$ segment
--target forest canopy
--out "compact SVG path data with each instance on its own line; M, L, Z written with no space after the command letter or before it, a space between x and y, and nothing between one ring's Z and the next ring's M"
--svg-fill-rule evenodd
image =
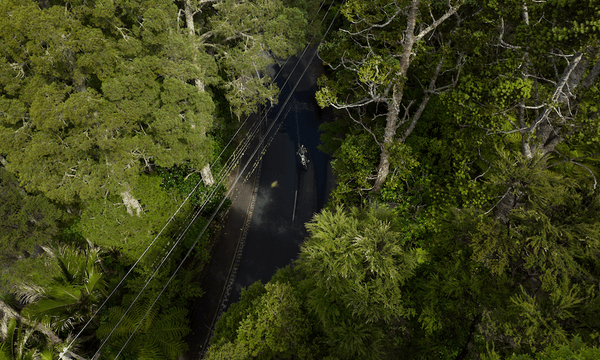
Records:
M220 174L225 160L217 158L244 116L277 102L278 91L266 68L304 48L310 35L321 35L318 54L325 67L315 101L332 115L322 126L321 148L332 155L331 167L338 182L326 207L306 225L309 234L296 261L277 272L269 282L250 285L218 322L206 359L527 359L600 358L600 0L256 0L1 0L0 9L0 207L3 216L0 240L0 359L57 358L71 350L90 358L175 359L187 348L184 338L190 331L188 306L202 291L193 283L209 257L210 224L203 202L211 192L221 201L225 188L214 181L213 172ZM326 38L324 24L308 25L319 7L327 6L332 26ZM189 268L172 278L184 255L192 254ZM179 231L191 217L189 232Z

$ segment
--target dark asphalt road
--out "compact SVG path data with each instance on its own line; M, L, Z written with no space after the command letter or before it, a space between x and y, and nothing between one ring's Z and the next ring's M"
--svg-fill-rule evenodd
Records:
M230 301L237 301L242 288L260 280L265 284L278 269L284 267L297 258L300 246L307 234L304 226L323 206L333 182L329 165L329 156L318 149L320 135L318 127L324 120L320 116L320 110L313 99L316 89L316 81L323 67L316 57L301 80L282 114L287 115L264 156L255 207L247 234L246 244L234 284ZM278 85L282 88L285 78L291 77L280 97L280 107L295 85L315 50L306 53L299 65L290 76L297 59L293 59L282 70L283 79L279 78ZM308 170L303 170L296 152L300 144L305 145L310 155ZM276 107L270 113L273 118L280 109Z
M292 58L283 68L277 82L281 90L279 105L270 110L268 124L274 123L277 113L282 112L271 133L265 134L268 126L264 127L262 133L271 141L263 156L261 165L250 175L251 166L240 175L248 181L241 181L233 188L231 208L223 223L223 228L216 237L209 264L204 269L201 283L205 293L194 305L190 316L192 332L186 338L190 349L180 358L186 360L198 359L211 333L211 327L220 311L226 309L229 304L238 300L241 289L257 281L267 282L278 269L286 266L298 256L300 245L307 235L304 225L317 212L322 208L334 183L329 162L329 156L317 149L320 136L318 127L324 120L314 99L317 78L322 71L322 65L317 58L308 66L316 47L306 53L302 59ZM300 142L308 149L311 162L306 171L302 169L297 152ZM246 162L258 144L257 138L243 157L242 164ZM295 90L287 105L282 109L285 100L296 85ZM306 68L305 76L300 81L300 76ZM298 62L296 69L291 71Z

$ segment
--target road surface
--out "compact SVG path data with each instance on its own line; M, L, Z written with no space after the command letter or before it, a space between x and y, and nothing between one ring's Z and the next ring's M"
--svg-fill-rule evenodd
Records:
M242 178L247 180L238 184L232 195L233 205L211 254L211 262L207 267L203 281L204 296L196 303L192 315L192 333L188 337L189 350L184 359L197 359L210 334L217 313L226 309L229 304L238 300L241 289L257 281L267 282L278 269L284 267L298 257L300 245L307 235L304 224L323 207L334 182L331 172L329 156L318 149L320 135L318 127L325 120L314 99L316 81L322 70L322 66L317 57L309 64L316 48L312 48L299 60L293 57L283 68L276 82L282 90L279 102L268 114L268 123L276 122L272 132L267 133L267 126L263 127L263 133L270 141L260 165L250 176L243 174ZM297 153L300 143L308 149L310 162L306 171L302 167ZM294 91L286 106L281 108L295 86ZM306 68L304 78L299 77ZM279 119L275 118L278 113L282 113Z

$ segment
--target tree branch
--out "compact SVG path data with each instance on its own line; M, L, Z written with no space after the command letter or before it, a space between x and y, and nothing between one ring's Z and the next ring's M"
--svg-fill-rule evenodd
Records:
M439 61L436 67L433 77L431 78L428 90L425 91L425 95L418 108L416 112L413 116L410 124L399 141L403 143L412 132L421 116L433 92L435 87L435 83L438 77L444 62L446 58L442 57Z
M559 100L564 100L560 97L563 93L563 89L576 66L578 65L582 58L583 55L580 51L567 68L563 74L552 96L552 101L555 103L559 102ZM530 136L532 136L537 127L541 122L545 120L552 110L552 106L548 106L540 116L532 124L529 129Z
M35 330L40 332L48 337L53 344L59 344L63 342L56 334L46 327L41 324L37 323L32 323L26 318L21 315L1 299L0 300L0 309L4 314L10 318L13 318L20 322L25 324Z
M600 154L600 153L595 153L587 156L583 156L574 158L570 158L568 157L556 150L553 151L555 152L561 156L566 159L566 160L559 162L553 164L546 167L547 169L564 163L572 163L584 168L585 169L589 172L593 179L594 183L593 189L596 190L597 186L597 180L592 170L590 169L586 166L574 160L584 159L590 157L594 157Z
M372 130L365 126L363 122L354 118L350 112L350 109L346 109L347 112L351 119L355 122L360 125L370 134L371 134L374 139L374 140L381 149L382 145L378 140L376 136Z
M388 17L388 19L385 23L381 24L369 24L369 27L358 32L354 33L344 29L340 29L340 31L344 32L352 36L355 36L360 35L375 28L383 28L390 24L402 10L398 7L397 10L391 17ZM351 22L354 24L358 24L360 22ZM367 21L362 20L365 22Z
M587 89L591 87L596 78L600 73L600 60L598 60L595 64L590 72L581 84L582 89Z
M464 3L464 0L461 0L457 5L456 7L451 7L450 10L443 15L432 24L415 36L414 41L415 42L419 41L421 39L430 32L432 31L450 16L457 12L458 8Z
M502 17L501 19L501 32L499 38L499 40L500 46L511 49L516 50L522 48L519 46L515 46L504 42L503 37L505 29L504 25L504 21Z
M353 108L360 107L370 104L377 101L377 99L366 99L356 103L348 104L340 104L329 102L329 105L333 107L338 110Z

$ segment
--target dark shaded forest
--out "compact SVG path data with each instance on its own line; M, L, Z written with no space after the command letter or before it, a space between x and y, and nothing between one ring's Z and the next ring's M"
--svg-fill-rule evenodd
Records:
M209 258L210 238L216 226L208 221L223 203L234 150L226 148L245 116L276 102L279 91L265 69L317 42L325 68L315 100L334 115L322 127L321 149L330 154L337 183L326 208L306 224L309 234L296 261L281 270L266 284L252 284L218 321L206 359L600 359L600 208L598 182L600 167L600 0L180 0L3 0L0 4L0 252L0 359L45 359L74 358L175 359L186 350L189 305L203 293L194 281ZM182 273L175 272L191 251ZM321 24L319 10L330 9Z

